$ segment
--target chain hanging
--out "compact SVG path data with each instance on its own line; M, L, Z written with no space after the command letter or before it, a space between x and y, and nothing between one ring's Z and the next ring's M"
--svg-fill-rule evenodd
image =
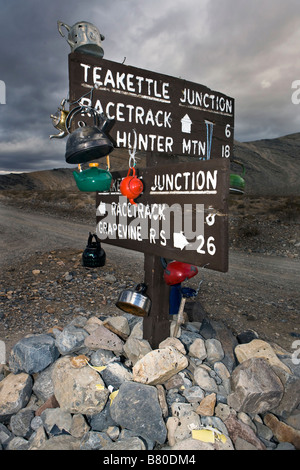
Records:
M134 142L133 149L128 149L129 157L129 168L133 168L135 167L137 162L136 159L137 140L137 134L135 129L133 129L134 137Z

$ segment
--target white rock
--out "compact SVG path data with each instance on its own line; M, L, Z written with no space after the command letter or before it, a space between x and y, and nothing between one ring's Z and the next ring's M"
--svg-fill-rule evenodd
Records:
M0 423L3 417L8 417L16 413L21 409L26 406L30 398L32 390L33 381L31 376L23 372L16 375L12 373L3 379L0 383Z
M159 348L164 348L168 346L170 346L176 348L181 354L186 355L186 351L184 346L181 341L177 338L172 337L168 337L159 344Z
M217 393L218 392L218 388L216 383L214 379L209 375L208 371L203 368L200 366L195 369L194 374L194 379L197 385L198 385L204 390L208 392L213 392Z
M103 325L99 325L89 336L85 338L84 343L88 348L96 350L99 349L105 349L113 351L117 354L122 352L123 348L123 342L118 336Z
M207 353L204 340L200 338L196 338L189 348L189 355L196 358L200 360L204 360L207 356Z
M150 385L162 384L174 375L187 367L188 363L187 358L174 347L168 346L168 347L151 351L138 361L133 368L133 377L134 381Z
M128 339L124 345L124 352L127 358L131 361L133 365L140 359L143 357L152 350L152 349L148 341L144 339L140 339L131 335L130 335Z
M104 383L98 372L87 366L78 369L71 366L70 357L63 357L55 362L52 374L53 388L55 396L62 410L67 411L73 414L78 413L92 415L101 412L105 405L109 395L109 391L105 388Z
M103 325L114 333L121 337L123 339L127 339L130 333L130 329L129 326L128 321L125 317L121 316L117 316L115 317L110 317L106 319L103 323Z

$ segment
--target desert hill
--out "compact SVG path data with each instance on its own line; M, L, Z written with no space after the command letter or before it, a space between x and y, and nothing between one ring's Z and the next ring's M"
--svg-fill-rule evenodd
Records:
M234 141L234 153L233 158L243 163L245 167L245 174L244 178L246 183L245 194L256 196L300 196L300 132L277 138L246 142ZM77 188L72 174L76 166L71 168L63 168L39 171L28 173L0 175L0 190L49 190L60 189L73 190ZM128 151L116 149L111 156L112 169L128 168ZM139 154L139 167L145 167L145 154ZM232 163L231 172L241 173L241 167ZM105 164L100 159L100 167ZM174 158L174 163L179 159Z
M300 133L296 133L274 139L266 139L257 141L242 143L235 141L234 152L234 158L242 162L245 166L246 194L262 196L300 196ZM240 171L235 164L234 167L238 173Z
M62 168L60 169L46 170L27 173L12 173L4 175L0 175L0 190L39 190L68 189L75 189L76 185L72 173L73 170L66 168Z

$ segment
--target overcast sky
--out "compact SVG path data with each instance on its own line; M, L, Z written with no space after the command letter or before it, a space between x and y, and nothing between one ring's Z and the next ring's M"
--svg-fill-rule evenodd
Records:
M71 26L79 21L91 21L105 37L103 44L106 59L121 63L126 56L126 64L202 84L235 98L235 140L247 141L278 137L300 131L300 105L292 104L292 83L300 78L300 0L192 0L64 0L0 0L0 80L6 84L6 104L0 104L0 171L29 171L65 167L70 166L64 161L66 139L49 139L50 134L56 133L49 115L55 113L60 102L68 93L68 55L71 48L57 30L57 19Z

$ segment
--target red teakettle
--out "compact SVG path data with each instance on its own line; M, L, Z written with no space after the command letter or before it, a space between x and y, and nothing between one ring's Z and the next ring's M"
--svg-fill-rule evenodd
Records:
M198 274L198 269L196 266L189 264L176 261L171 261L166 267L164 271L164 279L167 285L171 285L179 284L184 281L193 277Z
M132 204L136 204L137 203L133 200L137 197L142 193L143 189L143 184L141 180L136 176L134 167L130 167L132 168L129 168L127 176L124 178L120 184L120 192L130 200L128 201ZM131 169L133 173L131 176L130 173Z

